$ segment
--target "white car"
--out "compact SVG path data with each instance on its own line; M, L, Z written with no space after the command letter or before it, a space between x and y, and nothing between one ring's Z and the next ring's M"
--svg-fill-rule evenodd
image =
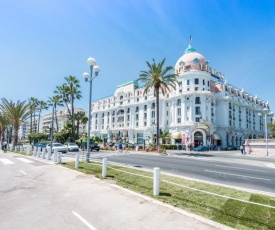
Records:
M68 151L77 151L78 153L79 149L79 148L77 144L73 142L71 142L63 144L67 147Z
M52 143L52 154L56 148L58 152L67 153L68 150L66 146L60 143ZM50 148L51 144L49 144L51 143L47 144L47 148Z

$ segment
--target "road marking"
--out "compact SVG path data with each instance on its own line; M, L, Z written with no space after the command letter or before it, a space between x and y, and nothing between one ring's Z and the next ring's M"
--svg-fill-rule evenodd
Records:
M220 174L230 175L239 177L248 178L262 180L272 181L270 179L260 178L247 176L235 174L226 173L214 171L206 170L203 171L210 172Z
M95 228L82 217L77 213L74 211L71 212L84 223L89 229L96 230L96 228Z
M19 171L25 175L27 174L23 171L21 170L20 170Z
M27 158L22 158L18 157L17 159L26 163L33 163L33 161L31 160L25 159Z
M0 159L1 162L5 164L13 164L15 163L5 158L1 158L3 159Z
M250 171L264 172L269 172L267 171L257 170L244 168L232 167L230 166L216 165L215 166L223 167L232 168L245 170Z

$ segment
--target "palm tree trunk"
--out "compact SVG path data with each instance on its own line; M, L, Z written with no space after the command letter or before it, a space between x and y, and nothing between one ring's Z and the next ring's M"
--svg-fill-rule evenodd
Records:
M32 133L32 119L33 113L31 111L30 122L30 133Z
M56 123L57 133L59 131L58 122L57 116L56 103L54 107L55 115L55 119Z
M73 102L74 104L73 95L72 97L72 133L73 143L75 140L75 131L74 116L74 106Z
M156 116L157 116L156 118L157 138L156 142L157 144L158 152L159 150L159 139L160 135L159 128L159 88L156 88L156 105L157 109Z
M18 135L19 127L20 126L16 125L14 127L14 134L13 147L15 147L17 145L18 141Z
M39 133L39 128L40 120L41 110L41 108L39 112L38 123L38 128L37 132Z

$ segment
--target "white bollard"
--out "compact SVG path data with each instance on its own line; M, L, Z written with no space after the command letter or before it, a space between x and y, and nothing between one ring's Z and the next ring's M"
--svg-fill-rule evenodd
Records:
M31 147L27 147L26 150L26 155L29 156L30 155Z
M22 154L23 148L23 146L20 146L20 154Z
M102 177L106 177L107 173L107 158L103 158L102 169Z
M12 150L12 145L9 145L10 149L10 153Z
M61 164L62 162L62 153L58 152L57 161L58 164Z
M80 155L78 154L76 154L75 168L76 170L79 166L79 161Z
M45 159L45 155L46 149L44 146L42 149L42 158Z
M17 146L15 146L15 154L17 151Z
M47 159L50 160L51 160L51 148L49 147L47 147Z
M54 151L54 156L53 161L56 162L57 162L57 155L58 153L56 148Z
M154 196L158 196L159 195L160 185L159 186L160 181L159 178L160 168L156 168L158 167L154 168L154 181L153 190L154 188L153 194Z
M41 158L40 157L41 151L41 147L38 147L37 153L37 157Z
M36 156L37 152L37 146L34 146L33 149L33 156Z

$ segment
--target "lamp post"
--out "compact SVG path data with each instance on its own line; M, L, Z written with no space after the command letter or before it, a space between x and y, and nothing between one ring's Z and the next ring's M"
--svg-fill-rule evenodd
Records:
M154 119L151 123L151 124L153 127L153 136L152 141L153 139L153 145L155 145L154 131L155 124L155 120Z
M268 144L267 129L267 115L268 109L265 108L263 111L264 111L265 126L265 135L266 149L266 155L268 158ZM262 116L262 113L257 114L260 116Z
M107 133L107 143L111 142L110 141L110 138L109 133L110 127L108 126L106 127Z
M87 144L86 162L89 162L90 152L90 137L91 119L91 113L92 107L91 109L92 93L92 82L95 77L97 77L100 70L99 66L96 66L96 60L93 58L88 58L87 62L90 67L90 74L86 72L82 74L85 80L85 82L89 82L90 84L89 101L88 126ZM95 76L93 76L93 71L94 73Z

